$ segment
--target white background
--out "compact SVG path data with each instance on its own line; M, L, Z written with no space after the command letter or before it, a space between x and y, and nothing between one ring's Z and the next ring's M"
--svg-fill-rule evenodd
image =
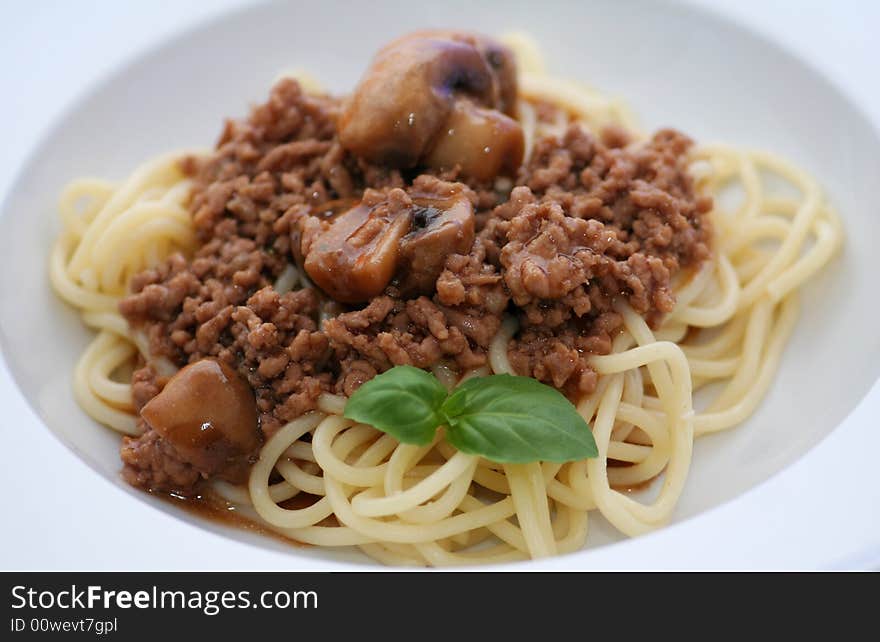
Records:
M43 427L11 385L9 374L0 362L0 430L27 432L24 452L4 453L0 470L3 525L0 530L0 569L146 569L270 567L279 557L253 551L246 560L212 559L204 555L212 546L220 550L218 536L202 531L194 538L192 527L144 506L91 472ZM241 0L135 1L49 1L21 3L0 0L0 121L4 138L0 144L0 196L4 195L18 169L49 123L58 117L72 100L89 90L92 85L148 47L213 15L245 3ZM749 1L699 1L773 38L821 70L880 127L880 82L877 69L880 58L880 3L859 0ZM880 559L878 548L838 560L833 553L834 531L827 516L804 526L828 534L826 558L841 566L875 566ZM748 558L729 557L731 565L786 567L797 562L783 557L765 558L753 550ZM877 386L852 418L875 423L880 414L880 390ZM866 509L878 520L878 504L870 502ZM876 440L858 447L880 449ZM702 565L697 553L693 564Z

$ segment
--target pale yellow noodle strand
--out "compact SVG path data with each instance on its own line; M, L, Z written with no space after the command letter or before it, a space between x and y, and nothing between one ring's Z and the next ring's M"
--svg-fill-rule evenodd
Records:
M138 436L141 432L137 425L134 415L114 407L100 400L89 386L89 372L94 366L95 361L112 346L115 340L115 335L102 331L95 338L80 358L74 370L73 382L74 394L79 405L95 420L117 431L130 436Z
M270 475L278 459L292 442L298 439L324 421L324 415L316 412L302 417L282 427L262 448L259 459L254 465L250 474L248 485L253 506L259 515L269 523L286 528L293 528L312 525L331 515L333 510L326 496L307 508L290 510L277 506L270 496L268 483Z
M390 495L376 498L359 495L354 497L351 502L352 508L357 514L367 517L377 517L391 515L409 510L414 508L436 495L462 475L471 476L476 465L477 457L463 453L459 453L449 460L434 473L406 491L398 491Z
M548 557L555 554L555 541L550 530L546 493L542 498L543 506L537 499L532 484L535 473L534 468L538 464L506 464L504 468L511 490L511 497L516 508L517 517L528 547L529 553L532 558Z
M462 531L487 526L514 514L514 508L510 499L504 499L471 511L450 517L429 525L414 525L390 522L385 522L359 516L352 510L341 484L334 478L325 479L328 498L338 519L344 524L360 532L380 540L403 543L414 543L438 540Z
M123 364L130 360L135 353L135 349L132 345L116 339L115 344L97 357L88 373L88 382L91 389L96 395L105 401L127 411L132 411L131 384L114 381L109 376Z
M778 367L782 352L797 320L798 314L798 303L795 295L791 295L782 301L779 318L771 334L764 352L764 356L754 380L741 397L726 409L699 414L694 418L694 428L697 435L723 430L740 423L753 413L755 409L772 383L772 378Z

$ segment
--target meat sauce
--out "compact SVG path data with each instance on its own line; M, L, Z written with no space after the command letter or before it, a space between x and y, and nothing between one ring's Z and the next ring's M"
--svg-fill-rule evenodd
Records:
M555 386L573 399L593 391L598 377L589 364L590 354L606 354L623 323L613 304L623 299L655 327L675 304L670 282L680 271L696 269L709 254L711 200L697 196L687 168L690 139L677 131L663 130L636 144L619 128L593 134L575 122L554 135L537 138L524 164L521 129L515 118L516 75L511 52L485 36L425 31L397 41L382 51L350 98L306 94L295 80L282 79L246 119L228 121L211 156L186 158L181 165L193 184L190 211L200 246L191 258L173 254L164 263L135 276L119 311L149 339L150 352L189 372L220 371L227 383L207 392L195 381L164 381L147 362L132 376L133 392L144 434L123 440L124 477L136 487L200 498L209 479L243 480L262 443L282 425L315 408L321 393L348 395L375 375L401 363L427 369L441 362L461 371L487 365L489 346L506 315L516 317L520 329L507 346L514 371ZM290 292L277 292L272 285L294 263L312 283ZM402 84L394 81L410 60L423 60L422 75ZM173 397L187 409L179 418Z

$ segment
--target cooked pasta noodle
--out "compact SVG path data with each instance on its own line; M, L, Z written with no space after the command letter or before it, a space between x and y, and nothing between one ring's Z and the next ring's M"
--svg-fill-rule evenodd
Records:
M215 480L212 491L250 518L296 541L323 546L358 546L368 555L387 564L433 566L511 561L572 552L585 546L591 514L598 511L623 534L636 536L670 522L687 479L695 437L737 426L753 413L770 386L798 316L798 289L820 271L842 244L841 224L816 182L797 167L767 152L716 144L697 147L691 155L698 191L715 196L713 257L676 285L677 307L655 331L623 301L615 305L626 327L614 340L612 354L591 357L600 381L594 393L578 401L577 409L591 425L600 455L594 459L565 463L499 464L457 451L438 435L424 448L400 443L389 435L342 417L346 399L325 393L318 409L287 424L265 442L245 488ZM50 276L57 295L81 311L84 322L98 332L76 366L72 383L78 403L96 420L125 435L137 435L130 385L121 375L138 352L153 363L146 336L135 334L116 309L133 275L177 250L190 253L197 246L187 207L190 185L177 166L177 153L144 164L120 184L88 179L74 181L63 193L59 205L63 230L51 253ZM538 135L561 131L571 119L595 128L614 123L638 131L625 105L581 84L547 75L534 43L519 34L507 40L519 55L521 115L528 149ZM508 317L490 345L489 358L492 373L514 372L507 355L508 342L517 332L516 320ZM288 266L274 285L281 293L308 282L295 266ZM534 109L538 101L561 106L559 123L539 122ZM656 480L659 487L650 503L627 491ZM448 388L456 386L456 372L440 363L433 371ZM768 175L791 186L797 195L781 196L767 186ZM280 504L304 492L319 499L296 509ZM703 388L710 396L695 407L694 394ZM165 375L174 373L173 363L159 361ZM724 204L728 193L740 198L732 207Z

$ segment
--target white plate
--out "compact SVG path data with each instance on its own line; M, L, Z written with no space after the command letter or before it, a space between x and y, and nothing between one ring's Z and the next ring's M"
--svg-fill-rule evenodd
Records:
M187 566L328 567L362 560L352 552L291 547L199 520L126 486L119 480L118 438L86 418L70 394L70 371L88 336L73 312L55 299L47 285L46 255L58 227L53 205L64 182L78 175L120 178L143 159L171 149L213 144L224 117L244 115L248 105L264 99L277 73L296 66L310 71L340 93L353 85L374 49L393 36L426 25L462 27L491 32L524 27L543 45L549 68L626 98L648 128L672 124L698 139L764 147L790 157L818 177L843 217L848 234L844 254L805 292L803 317L788 348L774 387L754 417L736 430L697 441L692 471L672 527L639 539L540 563L544 567L829 565L861 562L880 553L877 486L872 473L876 449L875 420L866 410L845 420L880 375L880 336L875 330L879 310L872 243L880 234L874 186L880 173L880 142L868 121L820 75L772 44L706 12L679 5L620 3L565 4L563 10L537 14L532 3L430 3L408 12L393 3L374 3L354 20L338 20L353 10L343 2L251 7L207 23L139 57L90 92L57 122L13 185L0 213L0 344L6 364L24 396L52 432L89 466L70 467L80 475L99 474L125 491L138 508L148 505L224 536L216 538L158 515L148 538L181 537L219 554ZM44 477L39 453L24 451L15 455L32 461L30 474ZM610 538L596 519L591 545Z

